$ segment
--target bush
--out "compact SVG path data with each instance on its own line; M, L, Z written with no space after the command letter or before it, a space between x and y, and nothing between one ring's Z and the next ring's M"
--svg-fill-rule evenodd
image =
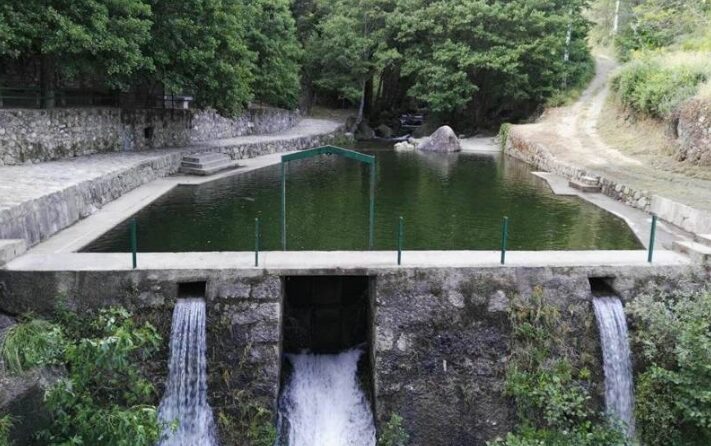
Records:
M622 103L636 112L657 118L667 118L681 102L697 94L702 84L711 79L711 61L705 53L678 53L674 55L667 54L656 56L649 56L626 65L613 79L612 86Z
M18 324L8 329L4 337L0 348L5 367L14 375L37 366L56 363L61 355L64 345L64 338L60 327L50 322L39 319L32 319Z
M383 427L377 442L378 446L405 446L409 440L409 435L402 425L403 418L396 413L392 413L389 420Z
M589 387L590 371L586 368L573 366L577 359L565 345L570 330L560 319L558 309L545 303L540 290L535 290L530 302L517 301L513 302L510 315L513 337L513 346L506 377L506 391L515 401L519 422L515 432L489 443L490 446L611 446L628 444L621 426L608 422L606 416L597 412L591 402Z
M637 402L636 411L638 431L644 444L651 446L690 445L711 445L711 348L711 291L698 293L661 294L657 293L640 297L629 305L628 309L638 325L633 339L636 349L641 352L642 372L637 378L636 395Z
M8 415L0 417L0 446L10 446L11 444L9 437L10 431L12 427L12 418Z

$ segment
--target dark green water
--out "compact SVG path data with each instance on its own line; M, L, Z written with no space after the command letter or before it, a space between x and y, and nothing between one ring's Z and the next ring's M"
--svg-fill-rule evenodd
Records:
M451 250L455 249L492 250L500 248L502 216L510 217L510 250L616 249L640 249L641 245L623 220L577 198L554 196L544 182L530 174L529 166L509 157L467 154L429 154L358 148L377 157L375 246L379 250L395 249L397 217L404 216L404 248L409 249ZM279 222L280 186L279 165L193 187L178 187L137 214L139 252L219 251L246 251L254 249L254 217L261 218L263 250L281 250ZM287 186L287 242L289 250L367 250L369 167L334 155L289 163ZM84 249L95 252L129 252L129 224L125 221Z

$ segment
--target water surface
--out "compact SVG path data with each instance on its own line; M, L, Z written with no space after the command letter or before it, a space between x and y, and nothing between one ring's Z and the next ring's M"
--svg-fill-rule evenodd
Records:
M620 219L578 198L555 196L544 181L532 175L527 164L502 155L476 154L427 154L419 152L396 152L388 148L357 149L375 155L377 159L375 249L395 249L397 218L404 216L404 248L412 250L499 250L502 216L510 217L510 250L639 249L641 245L627 225ZM254 218L260 217L263 250L281 250L279 221L280 203L280 166L270 167L197 186L183 186L175 189L138 213L138 250L144 252L220 251L246 251L254 249ZM334 155L290 162L287 171L287 206L288 250L367 250L368 234L369 166ZM98 252L125 252L130 250L128 220L104 235L84 250Z

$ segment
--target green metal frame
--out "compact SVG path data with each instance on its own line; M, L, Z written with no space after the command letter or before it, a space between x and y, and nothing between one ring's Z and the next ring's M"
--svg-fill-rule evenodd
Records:
M370 176L369 229L368 248L373 250L374 242L375 202L375 156L367 155L358 152L333 146L323 146L281 156L281 233L282 249L286 251L286 163L291 161L300 160L323 155L336 155L355 160L370 166Z
M658 219L657 215L652 215L652 219L650 233L650 237L648 249L648 257L647 259L648 263L652 263L653 259L654 248L656 236L656 232L657 220Z

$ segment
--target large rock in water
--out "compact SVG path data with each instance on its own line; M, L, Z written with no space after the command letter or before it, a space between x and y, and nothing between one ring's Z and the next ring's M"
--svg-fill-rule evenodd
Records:
M459 140L452 128L448 126L443 126L438 129L428 138L418 145L418 149L423 151L438 152L458 152L462 150Z
M375 138L375 132L368 124L364 119L358 125L355 134L355 140L371 140Z

